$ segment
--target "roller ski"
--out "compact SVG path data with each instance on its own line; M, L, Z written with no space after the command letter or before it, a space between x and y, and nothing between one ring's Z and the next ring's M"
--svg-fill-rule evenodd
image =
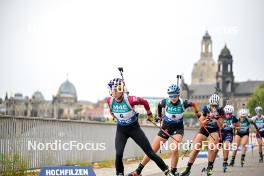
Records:
M204 173L208 176L212 176L213 174L213 168L211 167L204 168L206 167L204 167L201 172L202 172L202 175Z

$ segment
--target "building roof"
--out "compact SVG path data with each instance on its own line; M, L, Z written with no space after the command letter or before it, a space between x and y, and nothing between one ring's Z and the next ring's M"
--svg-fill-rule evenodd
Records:
M45 101L43 94L39 91L38 91L34 92L34 94L32 96L32 100L37 101L41 101L39 102L44 101Z
M231 52L230 51L227 47L226 44L223 49L221 51L220 56L226 57L227 56L231 56Z
M211 40L211 36L209 34L207 30L204 36L203 35L203 40Z
M191 96L207 96L212 94L216 91L215 90L216 85L214 84L198 84L194 85L190 85L189 90L190 88L191 94Z
M57 95L61 97L70 97L78 99L77 98L77 92L75 87L68 79L63 83L62 83L58 91L58 94Z
M235 95L245 95L254 93L255 90L257 86L258 86L263 83L264 83L264 81L248 81L244 82L236 82L235 85Z

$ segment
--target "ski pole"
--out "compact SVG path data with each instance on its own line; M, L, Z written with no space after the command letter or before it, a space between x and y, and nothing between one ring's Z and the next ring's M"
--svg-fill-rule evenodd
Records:
M118 67L118 69L122 78L124 83L124 88L127 90L124 90L126 94L129 94L129 92L128 92L126 87L124 78L123 73L124 72L123 67Z

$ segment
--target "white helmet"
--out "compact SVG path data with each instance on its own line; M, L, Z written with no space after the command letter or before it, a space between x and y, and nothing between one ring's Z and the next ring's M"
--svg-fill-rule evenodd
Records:
M209 104L212 105L219 105L220 97L218 96L220 95L214 94L213 93L209 99Z
M226 113L230 113L233 114L234 110L234 107L231 105L226 105L224 108L224 112Z
M258 114L259 113L260 115L263 111L262 107L258 106L255 108L255 112Z
M248 109L244 108L243 108L239 110L239 116L248 116L249 114Z

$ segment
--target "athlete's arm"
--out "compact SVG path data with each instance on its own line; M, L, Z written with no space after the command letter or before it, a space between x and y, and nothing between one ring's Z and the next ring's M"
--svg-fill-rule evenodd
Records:
M203 112L202 114L198 119L200 127L202 127L206 126L206 125L209 121L208 117L207 119L206 116L205 117Z
M105 101L107 104L109 108L110 113L114 121L116 118L112 112L112 108L111 110L110 105L111 97L107 97L105 100Z
M192 107L193 111L194 109L195 116L199 118L201 115L199 112L199 109L197 103L187 100L185 100L184 103L184 107L185 109L191 107Z
M150 107L148 101L143 98L134 96L129 96L128 99L131 106L134 107L136 105L143 105L145 109L147 112L147 114L152 114L151 110L150 112Z
M200 126L203 127L209 122L209 118L207 118L208 110L206 106L204 106L202 110L202 112L200 118L198 118Z
M252 117L251 119L248 118L249 121L252 125L253 123L253 127L254 126L256 130L259 130L256 124L256 117Z
M199 109L197 103L187 100L185 100L184 103L184 108L187 108L192 107L195 113L198 113Z
M236 127L240 127L240 122L239 121L235 116L235 120L233 120L233 126Z
M112 112L112 109L111 111L110 105L111 97L106 97L105 101L107 104L109 108L109 111Z
M224 122L224 118L220 118L217 120L217 124L219 128L223 128Z
M166 105L166 99L164 99L160 101L158 105L158 117L161 118L162 118L163 115L162 114L163 107L164 109Z

